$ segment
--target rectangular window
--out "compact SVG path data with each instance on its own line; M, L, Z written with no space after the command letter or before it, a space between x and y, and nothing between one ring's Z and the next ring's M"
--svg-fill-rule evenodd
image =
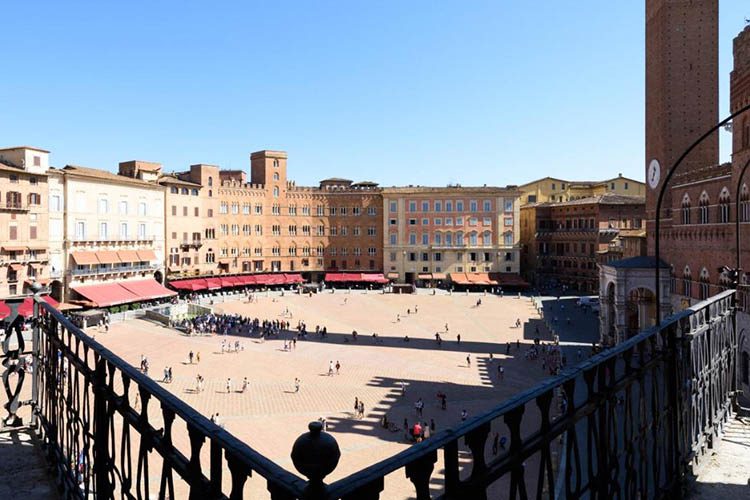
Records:
M183 206L183 216L187 217L188 215L188 208L187 206Z
M409 204L409 212L416 212L417 210L417 205L416 201L410 201Z
M491 200L484 200L483 203L483 211L486 212L490 212L492 211L491 206Z
M142 216L146 216L147 214L147 204L144 202L140 202L139 205L139 215Z
M128 202L124 200L123 200L119 202L119 214L126 215L128 212Z
M9 227L9 239L12 240L17 240L17 227L16 225L12 225L10 226Z
M32 225L29 227L30 231L30 239L37 239L37 226L33 225Z
M434 204L434 211L437 212L442 212L442 202L440 201L435 201Z
M429 236L427 233L423 233L422 236L422 245L429 245Z
M475 200L471 200L470 203L470 211L473 212L477 212L478 210L478 202Z
M99 231L99 239L102 240L106 240L108 237L108 223L106 222L100 222Z
M512 226L513 224L513 219L509 217L505 217L504 220L504 225L507 226Z
M445 211L448 212L452 212L453 210L453 205L451 201L446 201L445 204Z
M374 216L377 214L377 210L376 207L368 207L367 212L369 217L370 216Z
M77 221L76 224L76 230L75 232L77 241L78 240L84 240L86 237L86 229L85 222L83 221Z
M50 200L50 211L53 212L60 212L61 210L62 205L61 200L61 196L59 195L51 195Z
M464 224L463 217L456 217L455 221L455 225L458 226L463 226Z
M492 224L492 218L490 217L484 217L483 220L483 225L486 226L491 226Z
M392 218L390 219L389 220L389 224L393 226L397 225L397 219L393 218Z
M409 238L409 244L412 245L416 245L416 234L412 233L410 233Z
M410 219L409 220L409 225L416 225L417 223L417 219L412 218Z
M433 224L436 226L441 226L442 224L442 218L436 218L433 220Z
M513 200L505 200L504 208L505 212L512 212L513 210Z
M436 261L440 261L442 260L442 256L441 252L435 252L433 255L433 260ZM438 273L440 269L441 268L437 268Z
M421 222L423 226L429 225L429 219L427 218L423 218Z
M397 234L393 233L389 235L389 239L390 245L396 245L397 243Z
M464 202L461 200L457 201L456 202L456 211L461 212L464 210Z
M422 212L429 212L430 202L428 201L423 201L421 205L422 205Z
M138 236L140 240L146 239L146 232L147 234L146 228L146 224L144 223L139 223L138 228Z
M109 211L108 204L108 200L105 198L100 198L98 204L98 213L101 214L107 214Z
M509 246L513 245L513 233L511 232L506 232L504 235L504 244L507 246Z
M390 208L389 209L391 213L393 213L397 212L397 202L395 201L391 201L389 205Z
M448 226L452 226L453 224L453 219L454 218L446 217L444 221L444 225Z
M367 231L368 236L374 236L377 234L376 227L374 226L369 226L368 229L368 233Z
M123 239L128 239L128 223L123 221L120 225L120 238Z

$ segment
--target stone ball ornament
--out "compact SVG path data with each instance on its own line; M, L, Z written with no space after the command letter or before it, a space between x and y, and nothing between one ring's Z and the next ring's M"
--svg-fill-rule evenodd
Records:
M323 431L323 424L317 420L308 424L309 431L298 437L292 447L291 456L295 468L302 474L307 477L313 487L320 487L324 478L337 467L341 454L338 444L334 437L328 433Z

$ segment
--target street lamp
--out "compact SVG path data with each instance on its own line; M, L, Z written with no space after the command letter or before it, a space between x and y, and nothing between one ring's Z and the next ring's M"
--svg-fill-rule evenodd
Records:
M661 314L660 259L660 224L661 208L668 183L673 176L677 169L688 155L704 140L719 129L729 123L734 118L750 109L750 104L748 104L733 113L706 132L688 147L677 160L667 173L657 199L655 218L655 276L656 320L657 325L661 323ZM739 255L739 246L737 249ZM740 259L738 254L737 259Z

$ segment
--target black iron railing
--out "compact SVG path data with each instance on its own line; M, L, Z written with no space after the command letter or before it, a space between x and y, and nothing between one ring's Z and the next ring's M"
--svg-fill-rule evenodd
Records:
M402 470L414 486L405 496L472 499L497 498L680 498L691 464L700 457L729 416L736 391L735 367L737 341L731 289L670 317L660 325L623 342L504 402L493 410L440 433L396 455L326 486L322 479L336 467L339 450L330 436L316 429L296 444L292 460L308 481L280 467L216 425L75 327L45 302L35 300L41 312L37 320L34 381L38 396L32 402L47 452L66 497L143 498L158 490L158 498L243 498L250 475L264 477L272 499L371 499L403 496L386 488L386 477ZM509 436L508 448L495 450L490 437L496 433ZM148 482L157 475L159 485ZM221 477L226 466L230 477Z

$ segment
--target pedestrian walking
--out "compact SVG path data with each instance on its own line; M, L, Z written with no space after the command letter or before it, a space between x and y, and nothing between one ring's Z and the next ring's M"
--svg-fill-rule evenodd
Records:
M509 355L511 347L511 346L510 342L507 342L506 349L506 355Z
M359 412L360 418L364 418L365 411L365 407L363 402L364 401L360 400L359 407Z
M192 350L189 353L189 363L192 364L193 364L193 362L194 354Z
M354 411L355 417L358 413L359 407L359 398L357 397L355 397L354 407Z
M227 394L231 393L231 378L227 378L226 386L226 390Z
M197 352L196 355L196 360L199 365L200 362L200 352Z
M471 367L471 361L470 354L467 354L466 359L467 367Z
M334 372L334 365L332 360L329 361L328 376L332 376Z
M459 334L457 334L457 343L460 344L461 340L461 335Z
M335 367L337 376L338 375L341 367L340 363L337 359Z
M242 386L241 393L245 393L248 383L247 377L244 377L243 380Z
M499 367L498 365L498 375L500 380L502 381L504 378L504 368L501 364Z
M295 378L294 384L295 388L295 393L298 393L300 388L300 384L301 382L299 378Z

